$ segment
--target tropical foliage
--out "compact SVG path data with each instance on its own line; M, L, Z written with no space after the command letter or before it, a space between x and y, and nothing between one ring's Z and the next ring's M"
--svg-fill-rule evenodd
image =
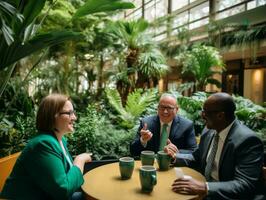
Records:
M89 104L86 110L81 116L79 121L76 126L76 130L74 134L70 135L68 141L70 149L73 156L82 152L92 152L95 159L113 158L117 158L129 155L129 144L132 140L136 132L132 129L129 131L119 128L117 128L111 124L109 120L98 111L95 106Z
M149 88L153 87L153 82L159 81L157 80L161 77L169 70L166 62L165 58L159 49L152 37L147 31L149 26L148 22L142 19L134 21L122 21L124 20L117 21L111 24L109 28L112 35L114 39L113 44L117 47L118 51L122 54L124 58L121 63L125 67L119 69L122 71L119 71L120 78L116 78L117 82L117 88L122 98L123 105L125 102L128 94L136 88ZM124 59L125 64L122 63ZM127 79L124 78L126 74Z
M143 91L142 89L137 89L133 92L129 94L126 103L125 107L123 107L121 98L117 90L107 89L106 90L106 94L110 104L116 110L117 114L115 115L121 126L128 129L133 128L136 123L136 122L143 113L150 105L156 101L156 96L157 92L154 90L148 90L144 92Z
M193 79L196 87L196 91L205 91L205 88L207 84L213 84L220 88L221 84L218 80L213 78L213 75L217 74L221 74L223 69L224 69L224 64L218 50L215 48L210 46L200 45L194 45L191 50L186 51L182 53L176 57L178 61L182 64L182 74L189 74L193 76Z
M46 0L32 1L27 1L22 4L18 1L7 1L1 2L0 7L2 26L1 25L0 40L0 71L1 81L0 96L1 96L9 79L15 68L16 62L23 58L32 54L40 50L68 40L79 39L81 38L81 34L65 30L36 34L37 29L43 21L42 19L39 24L36 24L36 19L44 7ZM135 6L131 3L125 2L118 0L113 1L111 0L102 0L98 1L90 0L78 9L74 15L74 19L90 14L98 12L111 11L119 9L133 8ZM12 24L12 26L8 26L7 24Z
M263 107L259 105L253 103L252 101L241 96L234 96L234 99L236 103L237 108L236 110L236 114L239 120L242 121L242 122L253 130L255 131L265 139L266 139L266 109Z

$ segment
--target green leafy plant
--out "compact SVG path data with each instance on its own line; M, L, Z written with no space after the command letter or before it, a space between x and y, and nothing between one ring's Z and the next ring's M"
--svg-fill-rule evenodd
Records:
M201 134L201 132L205 125L204 126L204 122L201 117L201 112L203 105L204 102L207 98L207 94L204 92L198 92L196 93L195 93L190 97L183 96L179 94L178 96L177 94L177 100L179 107L179 114L193 121L196 134L197 135Z
M99 112L93 105L88 105L85 113L82 113L80 119L75 126L76 129L74 133L68 136L69 148L73 156L74 155L85 152L92 152L94 158L98 160L105 158L120 158L118 157L129 155L129 144L132 140L135 135L135 131L127 131L123 129L118 129L110 123L110 120L101 114Z
M156 91L154 90L147 90L144 94L142 89L137 89L133 92L129 94L126 102L126 106L124 107L123 107L121 98L117 90L107 89L105 89L108 100L111 105L116 111L118 113L117 118L119 118L120 124L123 127L129 129L133 127L140 116L146 109L148 107L153 103L155 102L156 98Z
M262 138L266 139L266 109L263 107L259 105L253 103L252 101L241 96L234 96L234 99L236 103L237 108L236 109L236 114L239 120L243 122L246 126L250 127L250 128L258 133Z
M122 98L122 102L124 106L128 94L136 88L144 88L146 87L151 88L154 81L158 81L158 79L164 75L169 69L167 65L166 66L166 61L158 46L151 36L147 31L149 27L149 23L143 19L138 20L130 21L121 20L111 23L109 27L110 33L112 35L114 44L117 48L118 54L122 54L123 60L126 64L124 72L128 78L124 79L119 78L120 82L117 82L117 88L119 93Z
M2 29L7 31L0 32L0 70L1 83L0 81L0 97L4 90L8 81L16 66L16 62L40 50L65 41L82 38L80 33L65 30L36 34L36 29L42 24L36 24L36 19L39 15L44 7L46 0L28 1L23 2L23 4L19 1L12 0L1 4L0 14L1 12ZM124 3L119 0L112 1L110 0L99 0L101 1L88 0L86 4L78 9L74 15L75 19L82 16L98 12L111 11L118 9L131 8L135 6L131 3ZM23 17L23 21L18 20L17 13L20 13ZM5 21L10 18L11 19L9 23L13 26L6 26ZM2 12L6 10L9 12ZM18 18L22 20L22 17Z
M221 74L223 69L224 69L224 64L222 60L221 56L216 48L210 46L200 45L194 45L191 50L186 51L182 53L178 56L176 58L182 65L182 74L189 74L193 77L197 92L198 91L205 91L205 88L207 84L213 84L220 88L221 87L221 83L217 80L213 78L214 73L215 74Z
M28 140L33 137L36 133L35 125L33 119L32 121L32 117L27 117L25 118L17 115L16 122L14 123L10 121L9 121L5 118L3 118L0 122L0 157L2 157L21 151L25 146Z

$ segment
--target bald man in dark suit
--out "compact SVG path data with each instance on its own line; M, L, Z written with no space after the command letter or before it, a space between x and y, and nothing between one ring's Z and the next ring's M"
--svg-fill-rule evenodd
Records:
M180 193L194 194L198 194L206 197L206 199L211 199L215 200L224 199L230 200L234 199L243 200L249 200L254 199L258 190L262 185L261 176L262 178L263 154L263 146L262 141L258 138L254 132L247 127L241 124L236 118L234 113L236 108L232 97L226 93L215 93L206 100L203 107L202 116L206 123L206 127L201 137L199 146L193 154L177 154L176 166L188 166L193 168L205 175L207 182L201 182L194 179L179 179L175 180L172 186L173 191Z

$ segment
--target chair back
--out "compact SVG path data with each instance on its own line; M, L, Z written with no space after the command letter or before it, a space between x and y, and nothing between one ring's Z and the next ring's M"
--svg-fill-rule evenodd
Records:
M17 152L19 153L12 154L12 155L1 158L0 159L0 191L2 191L2 189L6 180L10 174L17 159L21 152Z

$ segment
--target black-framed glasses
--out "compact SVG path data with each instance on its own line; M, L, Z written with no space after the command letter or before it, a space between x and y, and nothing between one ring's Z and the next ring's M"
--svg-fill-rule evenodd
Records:
M158 108L161 112L162 111L167 110L169 112L174 110L176 108L172 106L167 106L159 105Z
M75 115L76 117L76 112L73 110L69 110L71 111L65 111L59 112L60 115L64 115L65 114L70 116L68 117Z

